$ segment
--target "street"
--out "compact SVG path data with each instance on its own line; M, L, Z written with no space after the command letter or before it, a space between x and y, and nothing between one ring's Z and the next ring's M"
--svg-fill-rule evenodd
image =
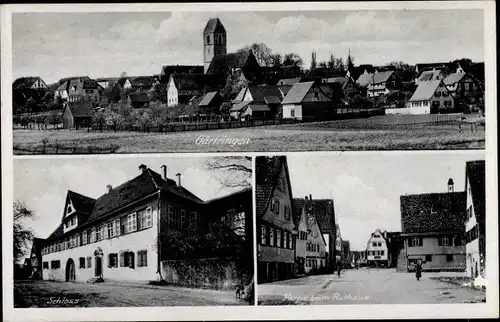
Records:
M485 292L479 291L440 281L439 278L464 276L464 273L447 272L437 273L423 273L423 277L418 282L413 273L397 272L393 269L362 268L358 270L352 269L342 271L340 278L335 274L310 276L306 277L258 285L257 290L259 305L269 305L300 304L304 305L315 304L421 304L442 303L462 303L481 302L485 297Z
M185 288L170 286L128 285L121 285L106 283L89 284L81 283L38 281L16 281L14 285L14 307L18 308L41 307L98 307L167 306L203 306L226 305L250 305L245 300L235 299L235 291L220 291L204 289Z

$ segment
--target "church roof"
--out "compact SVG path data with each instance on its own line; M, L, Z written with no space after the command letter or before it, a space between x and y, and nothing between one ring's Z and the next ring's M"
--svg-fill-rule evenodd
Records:
M225 29L222 23L219 18L211 18L207 23L204 30L204 33L212 33L216 31L218 28L219 30L221 29L225 31Z
M252 50L248 51L244 51L226 54L221 54L214 57L208 69L208 73L213 73L219 70L224 70L228 68L243 68L247 62L250 56L253 55Z

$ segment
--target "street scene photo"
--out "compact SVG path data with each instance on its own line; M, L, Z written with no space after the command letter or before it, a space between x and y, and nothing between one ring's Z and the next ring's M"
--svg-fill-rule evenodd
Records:
M110 307L254 305L254 257L252 199L252 159L248 157L158 157L130 158L19 159L14 161L14 203L13 208L14 284L13 295L15 308L58 307Z
M36 12L12 14L12 122L14 155L182 152L273 152L280 151L485 149L486 104L484 11L480 9L443 9L433 10L198 11L110 12Z
M419 153L383 154L367 153L314 155L262 156L256 157L256 180L257 300L258 305L414 304L455 303L481 303L486 301L485 198L485 154L481 151L469 151L458 153L426 154Z

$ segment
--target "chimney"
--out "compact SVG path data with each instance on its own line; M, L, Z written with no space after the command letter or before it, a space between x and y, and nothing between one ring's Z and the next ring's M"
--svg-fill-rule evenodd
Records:
M452 178L451 177L448 181L448 191L449 193L454 192L454 182Z
M313 195L309 194L309 200L313 201L312 200L312 196Z
M166 165L162 165L161 167L163 175L163 180L167 181L167 167Z
M139 166L139 169L144 173L146 171L147 167L146 165L142 164Z
M178 180L177 184L179 187L183 187L181 185L181 174L179 173L176 174L177 178L177 182Z
M112 188L112 186L108 184L106 187L107 189L107 193L111 192Z

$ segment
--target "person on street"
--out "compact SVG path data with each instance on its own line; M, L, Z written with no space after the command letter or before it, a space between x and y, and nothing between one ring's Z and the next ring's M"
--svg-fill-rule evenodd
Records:
M421 261L419 260L416 265L416 278L418 282L421 277L422 275L422 268Z
M342 266L342 262L340 261L338 262L337 271L338 277L340 277L341 273Z

